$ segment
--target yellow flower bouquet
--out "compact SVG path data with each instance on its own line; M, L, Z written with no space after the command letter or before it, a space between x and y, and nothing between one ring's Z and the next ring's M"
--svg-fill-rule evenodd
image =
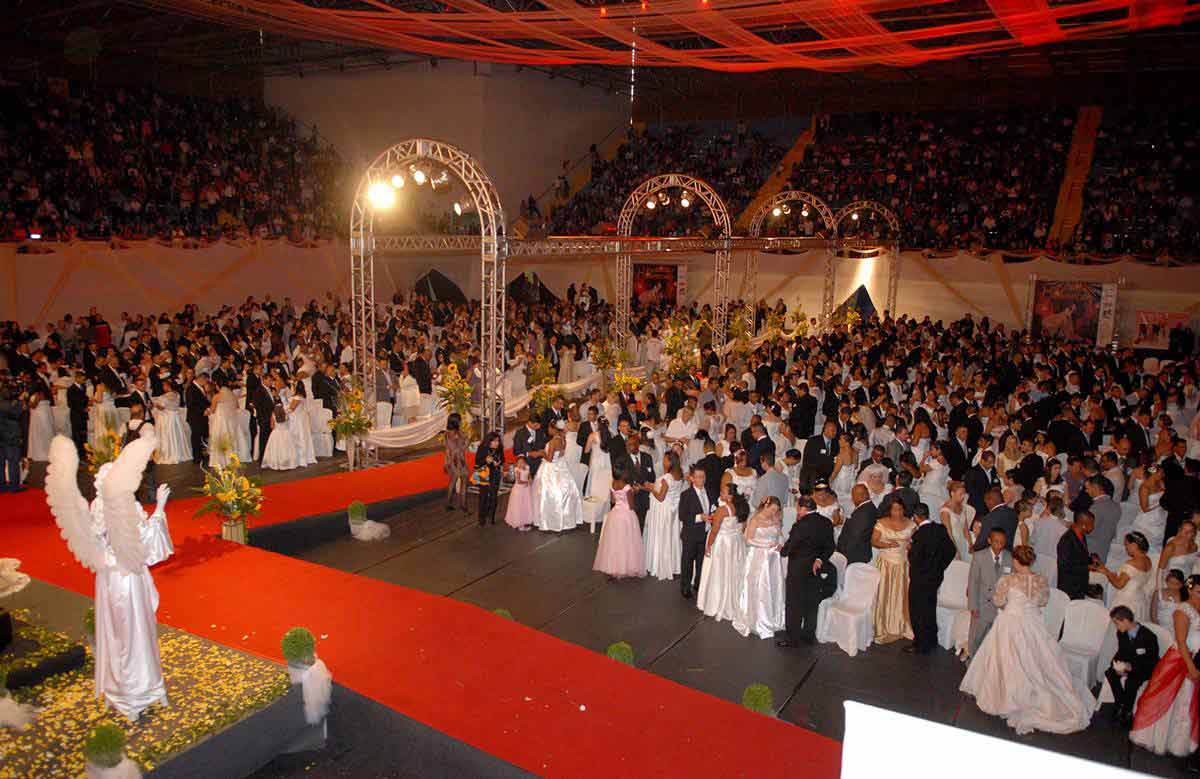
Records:
M195 516L200 516L212 513L218 514L227 520L245 520L262 512L263 494L260 482L242 474L243 465L236 454L230 454L228 465L204 470L205 480L200 490L208 499Z
M116 430L106 426L98 435L96 445L85 444L89 472L96 475L102 465L116 460L123 447L123 440Z
M362 388L356 380L354 384L350 389L339 392L337 400L337 413L328 423L329 428L340 438L350 438L364 435L371 429L372 421L366 410L367 406Z
M450 363L442 370L437 390L437 394L447 411L451 413L458 413L464 420L469 418L472 391L469 382L461 376L457 365Z

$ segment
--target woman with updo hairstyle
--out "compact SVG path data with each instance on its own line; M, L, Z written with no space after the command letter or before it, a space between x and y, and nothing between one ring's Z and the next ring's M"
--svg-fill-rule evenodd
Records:
M1047 632L1042 611L1049 599L1050 590L1046 578L1031 570L1038 556L1030 545L1018 545L1012 550L1013 572L1001 577L994 590L993 600L999 611L991 627L973 658L960 687L961 691L974 696L980 710L1002 718L1021 735L1037 731L1065 734L1087 729L1097 703L1084 683L1071 675L1058 641Z
M1173 633L1174 621L1174 613L1180 603L1187 599L1186 578L1183 572L1178 569L1171 569L1164 574L1163 583L1152 603L1152 617L1155 623L1166 629L1169 633Z
M1124 535L1124 549L1129 558L1114 573L1103 562L1097 566L1096 570L1105 576L1111 589L1110 607L1125 605L1133 612L1135 621L1145 621L1150 615L1150 600L1153 593L1153 566L1148 554L1149 542L1143 533L1135 531Z
M1188 576L1184 600L1174 610L1171 633L1174 641L1167 647L1159 647L1163 654L1137 700L1130 737L1133 743L1155 753L1186 757L1195 752L1200 743L1193 735L1193 728L1197 683L1200 673L1194 661L1195 654L1200 651L1200 575Z
M722 486L707 538L704 563L697 595L697 607L705 614L717 620L733 620L746 553L746 544L741 525L749 518L750 510L748 502L735 483L726 481Z

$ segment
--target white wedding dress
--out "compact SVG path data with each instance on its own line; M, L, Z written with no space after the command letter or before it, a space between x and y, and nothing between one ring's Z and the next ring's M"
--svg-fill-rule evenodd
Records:
M31 461L43 462L48 460L50 443L54 435L54 420L51 401L42 399L29 413L27 456Z
M1041 611L1050 596L1045 577L1030 572L1005 575L997 585L993 599L1001 609L970 665L959 689L974 697L979 708L989 714L1002 717L1021 735L1037 730L1059 734L1073 733L1087 728L1097 704L1090 692L1070 674L1058 643L1049 634Z
M785 603L783 563L777 547L782 543L781 528L777 525L758 526L747 544L747 554L744 562L732 627L744 636L754 635L762 639L770 638L785 627Z
M745 527L731 514L723 519L703 566L699 588L697 592L697 606L704 614L717 620L732 620L735 615L747 549L743 533Z
M927 460L930 470L923 475L918 492L920 501L926 504L930 517L938 517L943 504L949 499L947 488L948 480L948 466L936 460Z
M111 393L105 391L102 395L100 401L90 406L88 413L88 445L96 447L101 436L106 430L120 430L120 416Z
M585 485L588 470L588 466L581 462L583 451L577 440L578 433L567 430L565 434L565 442L564 457L581 493Z
M208 460L210 468L223 467L229 463L231 454L237 455L243 462L249 460L248 441L244 451L241 445L239 430L239 410L236 398L228 388L221 388L213 399L213 411L209 423L209 453Z
M669 580L681 572L682 558L682 542L680 536L679 500L686 482L667 473L663 475L656 485L656 491L665 485L666 490L661 501L654 495L650 495L643 536L647 573L660 580Z
M274 419L273 427L263 454L262 468L272 470L289 470L299 467L296 445L291 431L291 427L287 419L282 421Z
M555 532L570 530L579 525L582 520L582 495L561 452L555 452L552 460L542 462L533 481L533 524L541 530Z
M604 501L609 500L612 484L612 475L611 458L608 451L601 449L599 433L593 432L589 437L587 444L589 458L586 495L591 498Z
M155 399L156 403L161 404L163 408L154 408L152 414L159 444L155 456L155 463L166 465L191 462L193 458L190 437L190 428L187 424L184 410L181 409L179 394L173 391L169 391Z

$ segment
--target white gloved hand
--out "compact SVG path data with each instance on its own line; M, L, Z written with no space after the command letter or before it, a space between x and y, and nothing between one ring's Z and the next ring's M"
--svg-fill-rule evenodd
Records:
M157 503L155 513L160 513L164 512L166 504L171 492L169 485L164 483L159 485L157 490L156 497Z

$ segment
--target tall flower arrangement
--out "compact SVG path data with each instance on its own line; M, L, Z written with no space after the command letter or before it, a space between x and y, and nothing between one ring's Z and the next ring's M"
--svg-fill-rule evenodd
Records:
M457 365L451 363L445 367L441 373L437 390L438 397L448 412L458 414L465 419L469 418L471 403L471 388L469 382L462 377Z
M630 393L638 391L644 385L644 380L641 376L634 375L626 370L623 362L618 362L614 371L613 384L616 389L622 392Z
M553 366L544 355L539 355L532 365L530 373L530 383L533 388L530 404L532 413L536 416L540 416L553 402L561 393L555 382L557 378Z
M372 419L367 413L364 394L361 384L356 380L351 387L340 392L337 398L337 413L328 423L329 428L340 438L353 438L365 435L371 429Z
M205 478L201 491L208 499L196 513L196 517L212 513L218 514L228 521L245 522L248 518L260 514L263 502L263 494L260 482L243 474L243 465L237 455L230 453L228 465L204 470Z
M753 309L740 305L732 314L729 325L730 347L730 353L737 360L745 360L752 351L751 338L753 334Z
M807 337L809 329L809 320L807 315L801 307L792 315L792 319L794 327L792 331L794 335L802 338Z
M529 386L536 386L543 384L550 384L556 382L557 376L553 364L547 359L545 355L538 355L530 367L529 378Z
M697 365L697 352L699 341L698 335L702 322L691 323L678 316L671 320L663 340L663 350L667 358L668 366L671 376L688 373Z
M95 446L89 443L85 443L89 473L96 474L102 465L116 460L123 447L123 440L114 427L105 426L98 435Z

